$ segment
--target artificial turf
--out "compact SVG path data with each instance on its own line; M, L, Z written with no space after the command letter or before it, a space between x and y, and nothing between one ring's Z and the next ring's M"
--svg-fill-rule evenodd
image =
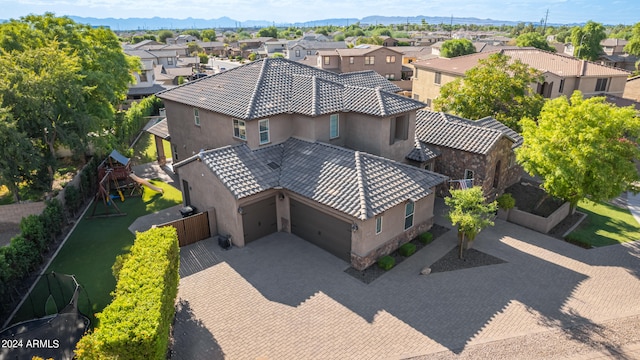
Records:
M73 274L86 292L81 293L79 297L79 309L90 318L94 327L96 324L95 313L99 312L112 301L111 293L115 288L115 279L112 274L111 268L117 256L128 251L133 243L135 236L127 229L136 218L182 203L182 195L180 191L169 185L160 181L152 180L152 184L163 188L164 193L160 194L145 188L142 197L127 197L124 202L115 199L118 208L127 215L123 216L96 218L88 218L92 211L92 204L46 271L67 274ZM33 313L41 313L40 309L33 309L28 298L14 318L13 323L33 318ZM30 296L35 297L47 297L48 287L44 284L38 284ZM105 205L100 203L96 212L99 213Z

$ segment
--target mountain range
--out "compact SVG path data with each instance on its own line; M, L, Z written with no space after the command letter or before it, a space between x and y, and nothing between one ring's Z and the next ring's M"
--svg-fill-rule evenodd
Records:
M310 27L330 25L345 26L359 22L363 25L378 24L386 25L393 24L421 24L423 20L430 24L466 24L489 25L503 25L514 26L521 22L516 21L470 18L442 17L433 17L420 15L407 17L393 16L369 16L361 19L353 18L336 18L294 23L278 23L262 20L250 20L241 22L227 17L222 17L215 19L205 19L189 18L183 19L154 17L150 18L101 18L68 16L76 22L96 26L106 26L115 31L135 30L182 29L211 29L260 28L274 25L278 27L286 27L290 26L301 27Z

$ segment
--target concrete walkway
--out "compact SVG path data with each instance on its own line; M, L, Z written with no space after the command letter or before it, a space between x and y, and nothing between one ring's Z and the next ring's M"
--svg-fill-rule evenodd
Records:
M450 231L367 286L346 273L347 263L295 236L285 233L272 234L241 249L222 250L212 238L181 249L181 279L179 291L179 309L176 318L172 359L459 359L551 359L640 358L640 244L634 243L587 250L498 219L495 226L480 233L474 245L476 249L506 261L502 264L421 276L418 271L434 262L456 245L455 231ZM436 222L446 226L442 204L438 204Z

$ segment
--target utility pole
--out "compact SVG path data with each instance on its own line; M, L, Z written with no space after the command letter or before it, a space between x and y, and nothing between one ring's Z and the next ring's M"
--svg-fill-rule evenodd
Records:
M544 23L542 35L545 35L546 33L547 20L548 20L549 9L547 9L544 21Z

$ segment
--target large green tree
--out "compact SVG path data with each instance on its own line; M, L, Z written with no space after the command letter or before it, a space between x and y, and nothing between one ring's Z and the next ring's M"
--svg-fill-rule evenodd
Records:
M260 37L266 37L277 38L278 34L278 30L275 26L271 26L269 27L263 28L258 31L257 36Z
M573 56L582 59L593 61L597 59L603 51L600 42L606 38L606 28L601 24L593 21L589 21L582 27L574 27L571 32L571 42L574 47L574 51Z
M441 47L440 54L443 57L447 58L451 58L464 55L472 54L476 52L476 50L473 44L470 40L466 39L452 39L444 42Z
M628 53L640 57L640 22L634 25L632 29L631 36L629 40L624 49ZM638 68L638 64L636 64L636 68Z
M517 37L516 42L517 47L534 47L543 50L552 52L556 52L556 49L549 44L546 39L542 34L535 32L531 32L525 33Z
M539 71L529 67L518 60L513 60L504 54L496 53L485 59L480 60L478 65L466 72L464 78L459 78L442 86L439 97L435 99L434 106L437 111L447 112L470 119L477 119L492 116L514 130L520 132L519 122L524 117L536 118L544 102L542 96L532 91L530 85L542 81L542 77Z
M488 204L479 185L468 189L457 189L449 191L452 196L445 198L445 202L449 209L448 217L454 226L458 226L459 252L459 259L463 258L464 251L467 247L467 241L473 241L475 237L483 228L494 225L493 218L497 209L497 203L494 201Z
M595 201L606 200L619 196L621 192L631 188L633 182L639 179L634 160L638 159L640 152L635 141L640 133L640 121L632 107L619 108L605 102L605 97L583 98L581 92L577 91L569 99L562 97L551 100L545 104L537 120L527 119L522 120L524 144L517 150L517 159L528 173L543 178L543 186L550 195L569 201L574 209L579 201L586 198Z
M0 77L7 85L0 87L1 106L9 109L19 129L42 149L41 157L47 160L50 186L55 165L54 151L57 145L66 145L79 154L83 154L88 147L92 135L107 136L112 126L116 107L125 98L129 83L133 81L131 74L136 62L125 55L115 34L107 29L78 24L65 17L56 17L50 13L40 16L32 15L0 24Z
M201 34L202 36L204 41L216 41L217 35L216 37L216 33L214 29L204 29Z

